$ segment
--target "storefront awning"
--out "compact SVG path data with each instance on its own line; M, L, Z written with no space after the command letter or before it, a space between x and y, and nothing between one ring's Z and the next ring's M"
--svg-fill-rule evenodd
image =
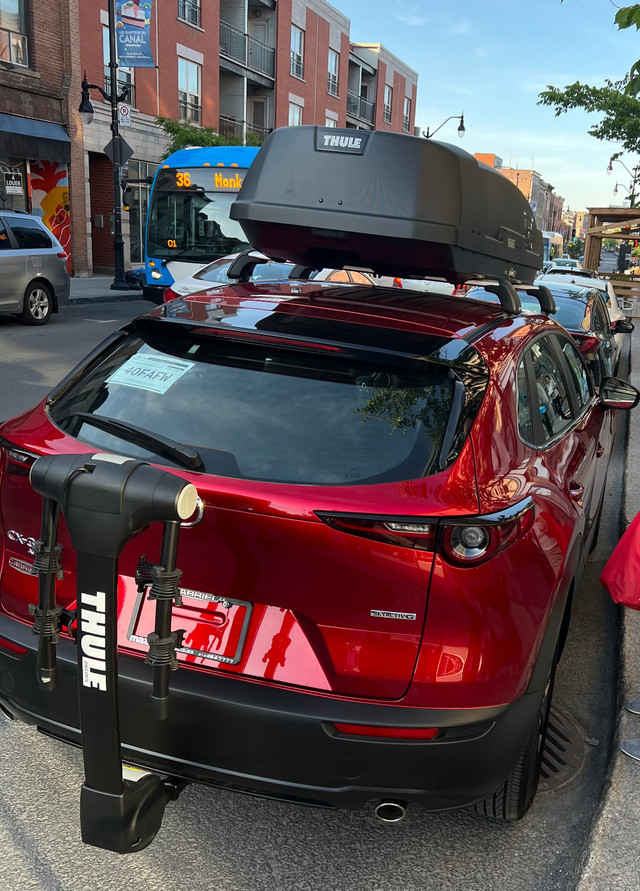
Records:
M31 119L8 114L0 113L0 157L69 162L71 145L69 137L61 124Z

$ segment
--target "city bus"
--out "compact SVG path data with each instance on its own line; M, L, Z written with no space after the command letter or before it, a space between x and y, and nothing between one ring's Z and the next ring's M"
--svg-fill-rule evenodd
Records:
M224 255L245 249L249 246L239 223L229 218L229 210L239 190L245 175L259 148L242 146L187 147L168 156L156 173L151 188L147 218L145 242L145 275L144 298L161 303L164 290L181 278L192 275L201 268Z

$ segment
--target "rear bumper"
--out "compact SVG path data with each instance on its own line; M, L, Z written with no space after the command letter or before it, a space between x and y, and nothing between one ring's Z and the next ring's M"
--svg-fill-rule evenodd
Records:
M507 777L517 762L538 708L539 694L527 694L508 706L469 710L406 709L399 706L333 698L279 688L226 676L214 676L183 668L171 674L168 719L160 720L153 715L150 669L140 658L119 656L119 694L123 760L183 779L213 784L273 798L323 806L360 807L369 801L390 798L418 801L430 811L462 807L486 797ZM0 636L28 649L27 655L17 656L0 647L0 703L14 717L68 742L80 744L75 643L64 639L57 647L58 681L55 692L44 694L36 682L36 640L29 627L0 615ZM335 730L334 723L444 728L441 740L403 742L346 737Z

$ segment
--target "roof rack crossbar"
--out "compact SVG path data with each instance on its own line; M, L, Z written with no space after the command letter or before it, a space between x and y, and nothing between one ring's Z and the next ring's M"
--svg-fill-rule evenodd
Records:
M549 289L541 285L536 287L526 286L521 286L521 289L526 291L527 295L534 297L539 301L541 310L545 315L552 315L557 312L557 308L554 297Z
M512 314L519 314L521 310L520 298L511 281L507 279L501 279L496 282L487 283L479 281L473 283L485 288L485 290L496 295L500 301L500 305L504 312Z

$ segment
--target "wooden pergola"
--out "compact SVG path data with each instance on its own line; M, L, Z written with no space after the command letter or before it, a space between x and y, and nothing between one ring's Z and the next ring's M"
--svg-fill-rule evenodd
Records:
M604 208L588 208L585 248L583 266L588 269L598 269L600 260L601 247L603 238L620 240L633 239L640 239L640 210L620 207L608 207Z

